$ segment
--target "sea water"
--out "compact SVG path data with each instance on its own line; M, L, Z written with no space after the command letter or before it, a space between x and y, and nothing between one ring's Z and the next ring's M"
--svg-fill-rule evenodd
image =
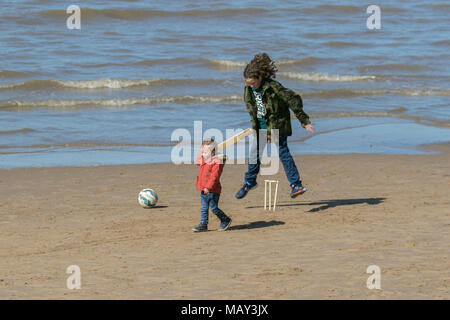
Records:
M182 1L91 1L80 4L80 29L68 29L67 24L69 3L65 1L2 1L0 14L0 168L171 162L171 150L177 143L170 138L176 129L184 128L193 133L195 121L202 121L203 130L214 128L221 130L225 136L226 129L246 128L252 125L243 101L243 69L256 53L267 52L278 66L277 80L301 95L305 111L314 123L316 132L310 135L293 119L293 136L288 139L292 154L346 153L419 153L418 145L450 141L450 27L448 20L450 5L447 1L379 1L381 28L370 30L367 26L367 5L357 1Z

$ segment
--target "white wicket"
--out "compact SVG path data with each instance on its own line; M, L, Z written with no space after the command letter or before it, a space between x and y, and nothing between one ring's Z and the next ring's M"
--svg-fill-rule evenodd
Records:
M275 188L274 200L272 210L275 211L277 198L278 182L278 180L263 180L265 181L264 200L264 210L268 209L267 208L267 185L269 185L269 193L268 210L271 210L272 195L271 194L271 187L272 183L276 183Z

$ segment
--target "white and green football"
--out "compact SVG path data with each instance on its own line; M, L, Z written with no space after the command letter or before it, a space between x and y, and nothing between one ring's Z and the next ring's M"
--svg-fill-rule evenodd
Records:
M148 188L141 190L138 196L138 201L141 206L145 208L150 208L155 206L158 200L158 197L155 191L151 189Z

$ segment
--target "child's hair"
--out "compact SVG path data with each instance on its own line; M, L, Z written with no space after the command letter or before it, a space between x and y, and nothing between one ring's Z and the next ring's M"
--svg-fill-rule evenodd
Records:
M210 138L202 141L202 146L206 145L209 146L211 154L213 151L214 153L215 154L216 150L216 145L217 147L216 141L215 143L214 138ZM227 158L225 155L221 154L220 155L216 155L217 156L218 156L219 161L224 164L226 162Z
M275 78L278 70L275 64L266 53L261 53L254 56L250 63L248 63L244 70L243 74L245 79L251 78L258 79L261 75L262 79Z

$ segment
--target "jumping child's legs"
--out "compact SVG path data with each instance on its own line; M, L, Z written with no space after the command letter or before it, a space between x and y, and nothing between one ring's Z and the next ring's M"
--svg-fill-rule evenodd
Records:
M263 142L260 146L260 144L259 133L256 138L257 139L256 143L251 144L251 148L248 161L248 170L245 174L244 179L244 184L245 182L248 186L252 186L256 185L256 181L258 174L260 170L260 151L264 150L266 143L267 142Z
M260 162L258 158L257 163L253 164L248 163L248 170L245 174L244 179L244 181L247 185L252 186L256 184L256 179L258 174L260 170Z
M292 157L290 153L289 149L287 145L287 138L284 138L279 140L279 157L283 165L285 173L289 182L292 188L295 185L301 185L301 182L299 173L293 158Z

